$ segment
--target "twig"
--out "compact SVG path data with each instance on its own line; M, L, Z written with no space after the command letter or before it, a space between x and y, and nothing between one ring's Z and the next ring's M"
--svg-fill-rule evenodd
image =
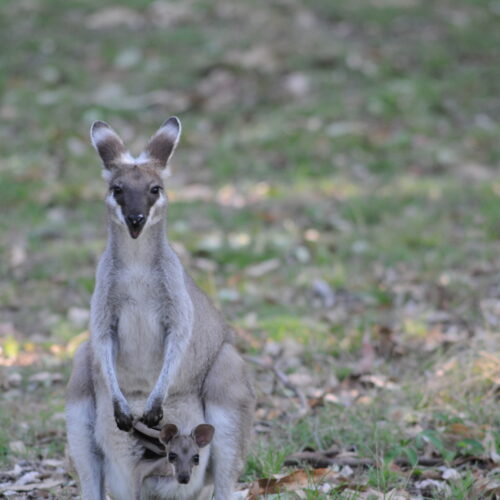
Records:
M305 462L311 465L315 468L327 467L333 465L345 466L347 465L352 467L357 466L378 466L378 462L372 459L345 455L340 454L336 456L327 456L325 452L301 452L289 456L285 460L284 464L290 466L295 466ZM427 467L431 467L444 464L443 459L439 458L419 457L416 465ZM408 467L412 465L406 458L398 458L394 460L395 464L401 467Z
M311 465L315 468L321 468L334 465L343 466L347 465L352 467L359 466L365 466L376 465L375 461L371 459L351 456L344 456L328 457L320 452L301 452L289 456L284 460L284 465L291 466L295 466L305 462Z
M435 467L433 466L443 465L444 462L442 458L438 458L420 457L417 461L416 465L427 467ZM408 467L413 465L408 459L403 457L404 458L398 458L394 460L395 464L401 467Z

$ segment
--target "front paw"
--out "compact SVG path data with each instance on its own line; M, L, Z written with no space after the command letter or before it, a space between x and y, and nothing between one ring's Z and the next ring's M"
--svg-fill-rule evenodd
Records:
M119 429L123 431L128 432L132 430L133 424L133 417L131 413L127 403L121 403L118 401L113 402L114 411L114 415L116 423Z
M146 409L141 419L141 421L149 427L154 427L158 425L163 417L163 412L161 403L155 403L150 409Z

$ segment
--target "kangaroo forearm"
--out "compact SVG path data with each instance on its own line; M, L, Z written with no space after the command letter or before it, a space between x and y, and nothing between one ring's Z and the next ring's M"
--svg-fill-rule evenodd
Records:
M113 339L110 333L107 335L103 335L94 340L93 345L95 355L101 369L101 373L105 384L111 395L112 395L113 400L125 399L120 389L116 373L115 362L115 348Z
M133 422L133 418L127 401L120 388L116 374L115 363L115 341L112 335L103 335L94 339L94 348L97 360L100 365L100 371L103 381L107 388L111 396L112 403L115 421L119 429L127 432L131 430Z
M174 341L170 341L166 349L162 366L159 376L153 389L148 399L152 402L155 401L160 401L162 404L168 393L169 388L174 377L177 372L179 365L185 351L185 346L186 342L179 343Z
M156 383L147 400L142 420L148 427L153 427L159 423L163 417L163 404L169 392L173 380L174 380L181 362L185 362L184 357L191 333L191 325L189 328L175 329L169 329L170 333L166 334L165 341L165 351L162 366Z
M180 364L185 362L184 356L192 334L193 328L193 316L194 312L192 300L185 287L178 287L173 294L171 289L167 287L166 295L169 296L172 303L177 305L173 313L162 318L162 326L164 333L164 357L160 373L153 389L148 399L147 408L146 412L153 407L163 403L167 396L170 386L176 375ZM170 270L170 274L165 276L165 284L171 280L182 283L184 278L182 267L175 253L168 247L169 257L174 263Z
M148 399L148 406L153 406L156 404L162 404L166 398L173 380L175 380L180 363L184 361L184 357L191 333L190 331L182 331L175 335L172 331L169 336L166 342L165 352L161 370L155 385Z

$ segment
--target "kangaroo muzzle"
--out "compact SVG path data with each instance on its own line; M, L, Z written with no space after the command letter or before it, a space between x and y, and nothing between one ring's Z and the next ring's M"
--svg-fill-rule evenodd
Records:
M140 234L144 226L146 221L146 217L142 214L132 214L126 216L126 223L130 234L133 239L136 239Z
M181 484L188 484L190 479L190 475L187 473L180 473L178 476L178 482Z

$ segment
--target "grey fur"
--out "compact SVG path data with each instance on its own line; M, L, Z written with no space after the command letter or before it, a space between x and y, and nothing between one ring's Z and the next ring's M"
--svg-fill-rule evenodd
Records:
M134 419L141 418L149 426L165 422L165 415L179 407L184 408L180 421L191 428L180 428L180 432L190 432L194 425L206 421L217 429L211 447L209 474L213 477L215 500L228 500L244 463L251 429L255 399L245 364L233 345L233 332L218 311L185 271L166 237L165 217L167 204L163 192L152 202L140 235L133 235L122 214L126 199L118 203L112 190L106 198L109 214L109 241L98 265L95 290L91 302L90 341L82 345L75 356L73 371L68 387L66 408L69 449L81 481L83 500L104 500L105 485L117 500L132 499L131 471L137 462L135 441L130 433ZM114 167L108 179L110 183L124 182L136 194L142 188L146 197L151 185L163 185L161 172L165 165L145 154L135 160L122 150L115 149L119 157L105 159ZM179 138L171 136L172 126L167 133L156 133L152 140L170 141L171 145L155 146L171 155ZM107 153L114 150L101 143L108 137L116 145L118 135L105 132L92 138ZM199 405L204 418L195 422L185 417Z

